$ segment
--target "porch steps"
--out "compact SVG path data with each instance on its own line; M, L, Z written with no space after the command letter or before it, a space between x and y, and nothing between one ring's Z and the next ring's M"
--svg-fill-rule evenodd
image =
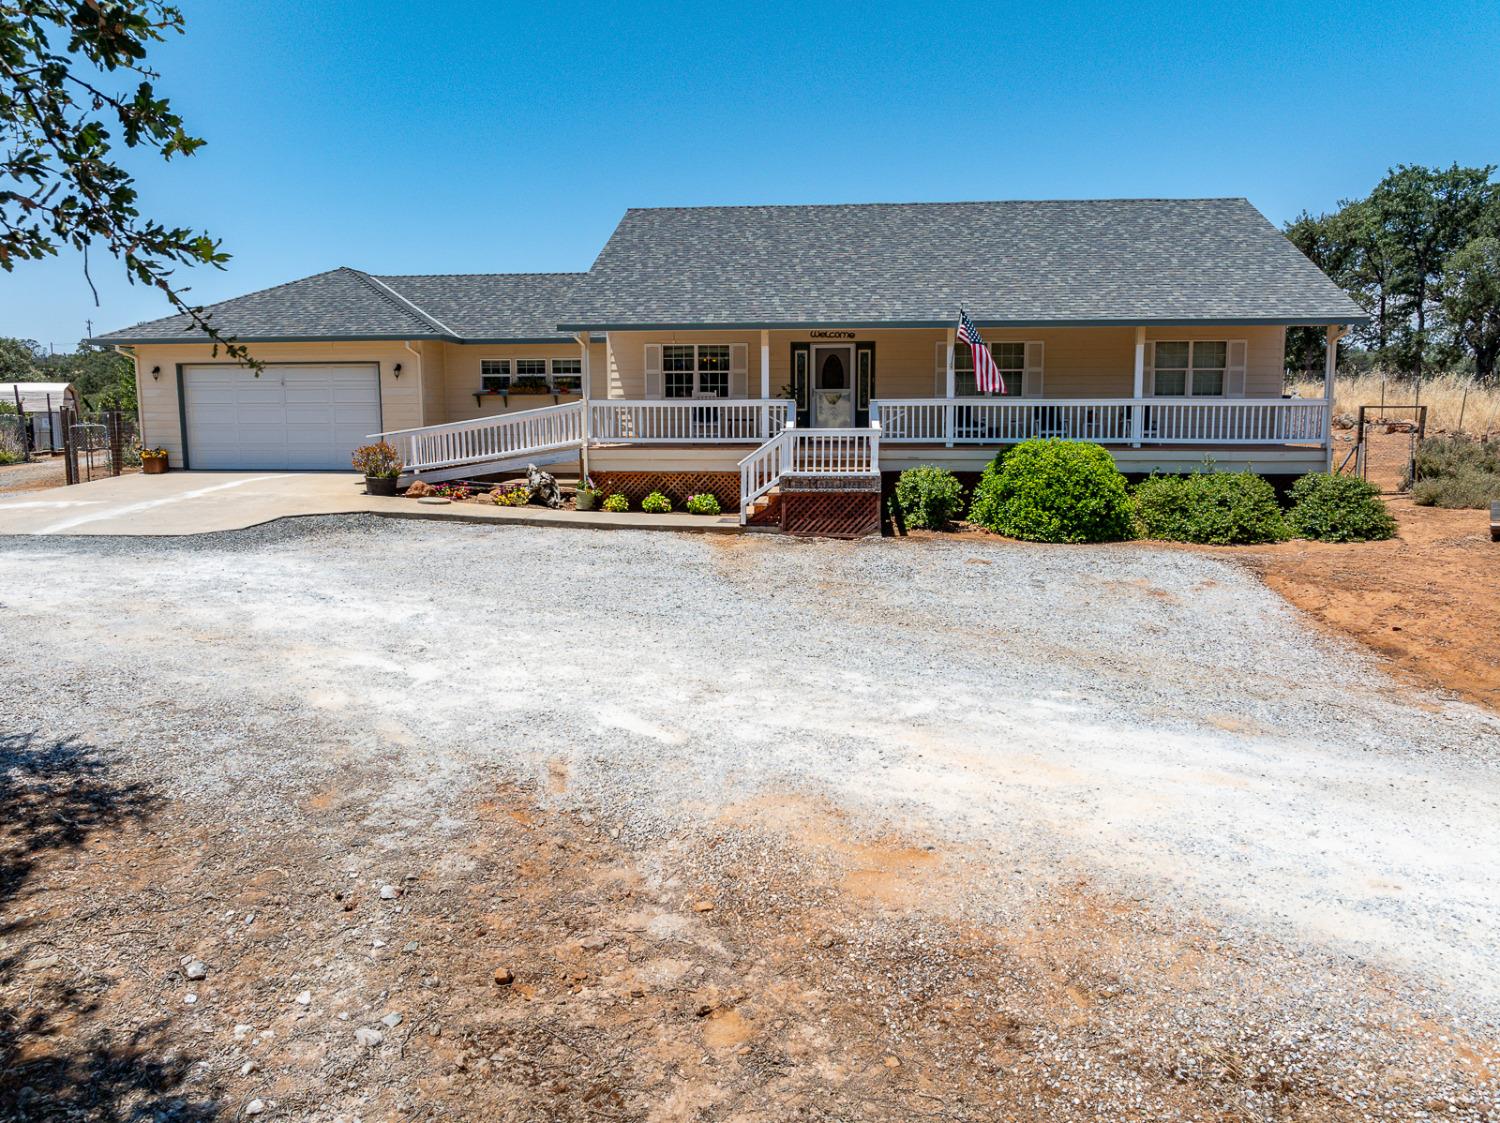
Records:
M753 525L770 521L769 519L760 517L768 514L774 514L774 509L779 505L781 490L779 486L773 486L770 490L752 502L746 514L746 525Z

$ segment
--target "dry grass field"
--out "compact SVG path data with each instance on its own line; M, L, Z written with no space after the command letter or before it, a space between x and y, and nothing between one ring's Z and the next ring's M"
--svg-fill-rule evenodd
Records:
M1422 380L1419 393L1412 383L1376 373L1340 375L1335 382L1335 413L1355 414L1360 406L1425 404L1428 408L1428 431L1461 432L1479 435L1500 433L1500 386L1476 384L1471 377L1449 373ZM1317 398L1322 396L1323 389L1321 380L1303 380L1292 384L1291 391L1299 397Z

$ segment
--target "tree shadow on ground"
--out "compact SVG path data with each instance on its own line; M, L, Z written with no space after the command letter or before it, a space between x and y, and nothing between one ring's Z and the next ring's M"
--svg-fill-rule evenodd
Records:
M75 1027L107 1005L110 980L77 964L57 950L56 937L74 920L38 921L34 914L57 906L55 894L34 902L28 884L49 863L70 851L80 851L92 834L147 821L163 802L142 784L118 782L105 753L77 739L52 740L35 734L0 731L0 1120L79 1119L115 1123L162 1120L189 1123L220 1118L220 1105L196 1090L191 1097L183 1090L192 1060L171 1048L162 1023L134 1026L127 1034L101 1027L80 1038Z

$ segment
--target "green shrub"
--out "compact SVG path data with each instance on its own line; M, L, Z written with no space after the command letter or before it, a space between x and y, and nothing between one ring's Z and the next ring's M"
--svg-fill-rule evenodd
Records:
M352 466L363 475L370 478L399 478L403 465L402 459L396 449L387 442L382 441L357 448L352 455Z
M1125 480L1107 451L1098 445L1057 439L1026 440L1000 455L985 471L975 490L970 513L971 521L1002 534L1021 539L1048 542L1095 542L1129 539L1133 532L1133 512Z
M603 503L603 510L618 513L629 511L629 499L621 493L613 493L606 497Z
M1500 474L1465 471L1456 474L1418 480L1412 487L1413 501L1419 505L1434 506L1453 509L1477 509L1486 507L1492 502L1500 499Z
M962 487L956 476L948 470L936 466L924 465L902 471L896 483L895 498L907 527L941 529L953 518L961 513L962 499Z
M646 513L656 514L669 512L672 506L670 501L661 491L653 491L642 500L641 510Z
M1290 491L1292 505L1286 517L1290 530L1300 537L1336 542L1352 542L1388 539L1396 535L1396 524L1375 487L1359 477L1310 473L1297 480Z
M1238 473L1201 472L1188 476L1153 476L1137 485L1134 492L1137 523L1141 536L1162 540L1215 545L1254 544L1281 540L1288 535L1272 484L1249 471Z
M1500 497L1500 444L1480 441L1460 436L1425 440L1420 445L1414 460L1416 483L1409 481L1416 504L1453 508L1482 508Z
M718 516L721 512L721 506L717 496L712 493L698 493L689 496L686 505L687 512L696 515Z

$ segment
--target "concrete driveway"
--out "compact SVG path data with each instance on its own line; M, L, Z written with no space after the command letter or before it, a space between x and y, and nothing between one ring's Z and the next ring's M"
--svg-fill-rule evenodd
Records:
M365 512L400 518L422 518L529 525L584 525L589 527L739 532L737 516L706 518L675 512L664 514L555 511L540 506L505 508L471 503L429 506L405 498L366 496L362 477L353 473L307 472L235 472L182 471L158 475L133 474L0 498L0 534L53 535L176 536L243 529L284 518Z
M370 511L383 500L365 495L362 478L352 473L176 472L159 475L132 474L0 499L0 534L178 535L239 529L289 516ZM385 499L386 504L402 504L403 500Z

